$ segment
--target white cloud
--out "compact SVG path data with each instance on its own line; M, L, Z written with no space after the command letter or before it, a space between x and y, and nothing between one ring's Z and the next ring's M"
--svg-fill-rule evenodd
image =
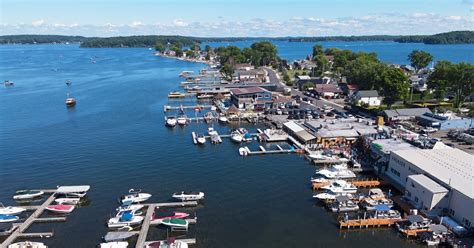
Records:
M32 21L31 24L33 26L40 26L44 24L46 22L43 20L35 20L37 21Z
M259 18L234 21L221 18L208 22L188 22L182 19L177 19L171 22L163 23L146 24L136 20L130 24L107 23L100 25L65 24L61 23L50 24L41 20L26 24L11 24L1 23L0 34L23 34L27 33L46 34L58 34L92 36L144 35L152 34L165 35L210 36L263 36L267 37L284 36L321 36L344 35L411 34L431 34L457 30L471 30L474 25L474 18L469 16L446 16L430 13L396 14L391 13L387 14L376 14L359 17L334 18L302 17L295 17L288 19L280 19L276 20Z

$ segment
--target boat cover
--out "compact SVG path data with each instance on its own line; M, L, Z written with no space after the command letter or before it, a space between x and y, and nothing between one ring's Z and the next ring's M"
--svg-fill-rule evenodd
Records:
M374 207L376 211L381 212L386 212L390 210L390 207L386 205L382 204L378 205L375 205Z
M127 212L123 213L121 217L121 221L131 221L133 217L133 214L130 212Z
M409 215L407 218L409 222L414 223L423 222L424 220L422 216L418 215Z
M335 197L336 201L339 202L345 202L350 201L350 198L346 195L339 195Z
M137 233L127 232L108 232L104 237L104 241L107 242L120 241L125 240L135 235L137 235Z
M434 225L430 226L430 230L434 232L433 233L437 234L441 234L449 232L448 231L448 230L445 226L437 224L438 225Z
M87 192L90 188L90 186L88 185L82 185L78 186L59 186L57 190L56 189L56 193L70 193Z

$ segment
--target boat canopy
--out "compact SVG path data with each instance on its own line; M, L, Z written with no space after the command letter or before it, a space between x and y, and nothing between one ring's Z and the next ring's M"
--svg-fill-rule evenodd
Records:
M434 233L436 234L440 234L447 233L448 231L448 230L444 225L436 224L438 225L434 225L430 226L430 230Z
M90 186L88 185L82 185L78 186L59 186L57 190L56 189L56 193L70 193L87 192L90 188Z
M131 221L134 215L130 212L129 211L124 213L123 213L121 217L121 221Z
M376 211L381 212L386 212L390 210L390 207L386 205L382 204L378 205L375 205L374 207Z
M339 195L335 197L336 201L339 202L345 202L350 201L350 198L346 195Z
M411 223L416 223L423 222L424 220L424 218L422 216L418 215L409 215L407 218L407 220Z

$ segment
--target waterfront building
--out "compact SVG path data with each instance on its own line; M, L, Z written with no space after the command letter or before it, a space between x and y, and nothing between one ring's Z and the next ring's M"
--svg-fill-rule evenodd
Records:
M406 198L417 208L423 213L429 216L436 215L448 215L470 230L474 227L474 171L474 156L456 148L449 148L445 147L438 149L415 149L392 151L388 168L385 173L395 186L405 192ZM413 175L425 175L423 176L417 176L413 177Z
M315 136L311 134L307 131L301 126L295 122L293 121L288 121L290 122L283 123L283 130L287 132L291 137L295 138L298 142L298 143L305 144L315 144L317 140Z
M241 88L233 88L230 90L231 94L231 103L238 107L240 109L254 110L261 111L265 109L270 109L273 103L272 100L272 93L269 91L260 87L245 87Z
M456 116L456 114L452 113L442 115L440 114L435 114L428 112L423 114L416 117L416 119L420 125L424 126L437 128L441 130L458 129L467 129L474 126L474 122L472 118L467 118Z
M250 65L252 64L246 63L241 63L239 64L235 64L234 66L234 70L236 71L240 71L244 70L245 71L249 71L254 69L254 66Z
M398 121L414 120L416 117L421 116L426 113L431 113L431 111L427 108L411 108L407 109L403 109L385 110L380 113L384 117L384 121L389 124Z
M315 86L314 91L321 97L327 98L328 99L338 97L342 92L342 91L337 85L333 84L318 84L316 85Z
M232 81L234 82L251 81L256 80L260 82L265 82L266 80L266 72L265 70L257 69L253 69L249 70L237 70L233 73L232 77Z

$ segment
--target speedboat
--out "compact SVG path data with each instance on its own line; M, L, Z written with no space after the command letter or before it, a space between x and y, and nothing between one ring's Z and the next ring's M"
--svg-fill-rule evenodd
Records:
M187 243L182 241L176 240L169 238L168 240L164 241L158 241L152 242L146 245L146 248L188 248L188 244Z
M351 183L347 182L343 180L337 180L328 185L320 187L323 189L326 189L334 193L356 193L357 191L357 187Z
M187 229L189 224L185 219L172 218L168 218L166 219L160 220L159 223L170 227L181 228Z
M5 86L13 86L14 84L14 82L10 80L5 80L4 83Z
M15 195L14 194L13 199L18 200L32 199L38 197L42 196L44 193L43 191L33 190L20 190L22 191L17 191Z
M344 195L348 196L351 199L353 199L353 195L352 194L342 193L335 193L331 191L327 190L326 191L321 193L315 194L314 193L313 198L315 198L321 200L335 200L337 196Z
M116 209L118 211L116 212L131 211L136 211L141 210L144 206L145 205L137 204L126 204L121 206Z
M175 213L171 216L159 217L154 216L153 215L152 220L160 220L172 218L181 219L187 218L189 215L188 213L180 212L173 212Z
M0 214L0 223L11 222L17 221L19 218L18 216L10 215Z
M221 122L226 123L228 122L228 118L227 117L222 115L223 116L221 116L217 119Z
M71 205L57 204L59 205L51 205L45 208L47 210L56 213L71 213L75 208L75 206Z
M9 215L17 215L25 211L26 211L26 209L19 207L8 206L6 207L2 204L0 202L0 214Z
M128 242L124 241L120 242L111 242L101 243L99 246L99 248L127 248L128 246Z
M145 218L141 216L137 216L132 213L132 211L127 211L122 213L121 214L121 215L111 218L109 220L107 224L109 228L120 228L128 226L132 226L139 225L143 220Z
M347 165L343 164L338 164L340 165L334 165L329 169L324 169L316 171L316 175L321 175L329 179L340 178L354 178L356 177L355 173L348 169L347 170Z
M175 127L177 123L177 121L175 117L167 117L166 122L166 126L171 127Z
M239 143L241 143L243 140L243 135L238 131L234 131L232 132L231 133L231 138L234 142Z
M137 191L133 190L135 189L130 189L129 192L131 194L126 195L121 197L120 202L122 204L129 205L127 204L138 203L143 202L149 199L152 195L147 193L141 193L141 190Z
M206 140L205 136L203 135L198 135L196 139L199 144L205 144Z
M69 93L68 96L65 102L66 106L71 107L76 105L76 101L75 98L69 96Z
M186 125L187 123L187 117L185 115L181 115L177 117L177 123L180 125Z
M188 201L199 200L204 199L204 195L206 195L202 192L189 192L181 191L183 192L178 192L173 194L172 197L183 201Z
M43 243L39 242L23 241L24 242L19 242L9 245L8 248L47 248L47 246Z
M79 203L81 199L79 197L69 198L65 197L67 198L58 198L53 201L58 204L69 205L75 205Z
M239 151L240 156L247 156L248 155L248 151L245 147L241 147L240 146Z
M217 131L214 131L216 130L212 127L209 127L208 129L208 133L210 136L217 135L218 135Z

